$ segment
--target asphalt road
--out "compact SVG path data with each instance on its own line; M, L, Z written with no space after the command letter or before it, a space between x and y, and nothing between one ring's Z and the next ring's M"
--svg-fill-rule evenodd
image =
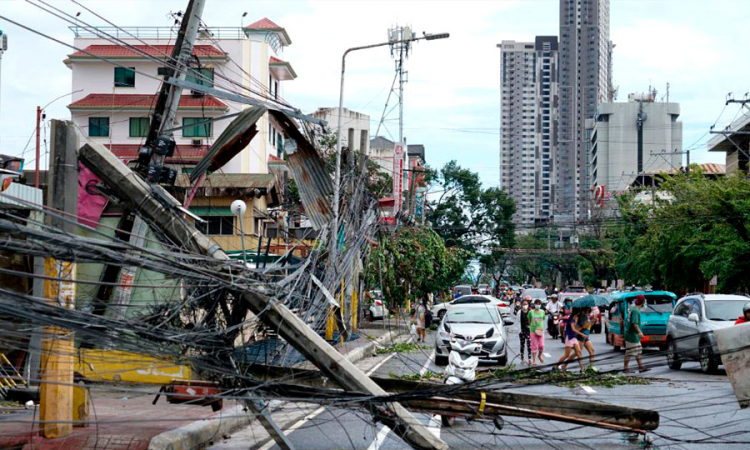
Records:
M724 371L714 375L701 374L698 363L685 363L679 372L667 368L665 358L655 350L647 350L644 361L653 370L637 375L648 379L651 384L608 387L560 387L552 384L507 387L512 391L589 400L657 410L661 417L660 427L649 435L654 449L698 449L750 448L750 410L740 410ZM619 432L542 420L506 417L503 431L498 431L491 422L458 420L452 428L442 429L439 418L424 414L414 415L454 449L486 448L561 449L585 448L608 449L629 449L644 448L643 439L629 440L632 436ZM345 449L370 450L407 448L406 444L382 425L373 425L365 411L332 407L328 408L307 403L273 402L273 418L288 434L296 449ZM429 371L441 373L444 367L435 366L431 343L435 333L429 333L428 348L406 353L394 353L368 358L357 364L367 373L387 376ZM259 424L254 424L209 448L216 450L278 449ZM597 358L597 366L601 371L622 370L623 353L614 351L600 334L593 337ZM551 363L563 353L563 344L546 336L547 363ZM515 327L508 328L510 348L509 364L518 363L519 342ZM577 370L575 362L568 369Z

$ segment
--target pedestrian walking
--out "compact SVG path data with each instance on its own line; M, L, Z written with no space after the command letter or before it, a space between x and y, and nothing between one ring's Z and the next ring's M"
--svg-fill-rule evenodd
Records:
M642 363L642 346L640 341L644 336L640 328L641 320L640 313L645 304L645 296L641 294L637 295L633 306L628 310L628 319L625 327L624 338L626 349L624 359L624 364L623 371L630 374L629 363L631 358L635 357L640 372L646 372L651 369L645 368Z
M518 313L518 322L520 325L519 335L520 343L520 349L521 363L522 365L527 363L527 361L524 357L524 349L527 353L529 363L531 360L530 327L529 320L529 306L528 301L524 299L521 308Z
M577 358L581 371L584 371L582 359L582 353L578 338L585 336L578 327L577 322L578 316L581 312L580 308L574 307L566 322L564 334L565 334L565 351L563 355L558 361L555 367L558 370L563 371L567 369L567 365L570 360Z
M417 333L417 342L425 342L426 334L426 322L427 300L423 299L421 303L415 308L414 321L416 325Z
M588 353L589 357L589 369L597 372L598 370L595 366L595 351L590 338L590 333L592 325L590 318L591 308L584 308L579 315L577 324L579 329L580 329L586 337L579 338L579 344L581 347L581 354L585 348Z
M548 331L550 335L553 339L557 338L559 334L559 329L558 325L554 323L554 316L560 312L560 304L558 301L558 294L552 294L550 301L547 305L546 309L548 317Z
M536 366L537 357L540 363L544 363L543 353L544 347L544 327L546 314L542 307L540 298L534 301L534 309L529 312L529 322L531 346L531 365Z

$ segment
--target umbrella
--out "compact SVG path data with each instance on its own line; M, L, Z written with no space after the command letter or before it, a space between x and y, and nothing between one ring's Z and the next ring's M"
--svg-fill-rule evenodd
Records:
M600 295L587 295L577 299L573 302L572 306L582 308L598 306L609 306L610 300L608 297Z

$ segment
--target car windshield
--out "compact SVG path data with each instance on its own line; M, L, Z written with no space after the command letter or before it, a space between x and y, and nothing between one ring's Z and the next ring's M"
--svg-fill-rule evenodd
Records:
M472 290L470 286L456 286L454 289L454 294L456 295L460 295L471 294Z
M747 298L742 300L712 300L706 301L706 315L709 320L726 321L734 321L739 317L743 315L743 306L748 302Z
M663 312L667 313L672 312L673 308L673 298L669 296L665 295L646 295L646 302L644 312Z
M460 297L453 301L453 304L460 304L481 303L487 303L491 301L487 297L466 295L468 296Z
M450 310L447 315L447 322L452 323L482 323L493 324L501 322L497 315L497 310L494 308L454 308Z
M526 289L523 293L524 296L529 296L533 299L539 298L542 299L546 298L547 296L545 291L541 289Z

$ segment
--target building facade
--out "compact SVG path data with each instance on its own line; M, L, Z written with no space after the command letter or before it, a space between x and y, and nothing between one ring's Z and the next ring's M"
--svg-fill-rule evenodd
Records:
M531 225L537 222L548 220L552 214L555 189L555 158L557 147L558 91L558 41L556 36L538 36L534 42L504 41L497 46L501 49L501 97L500 186L516 201L517 211L514 219L521 224Z
M135 159L148 131L149 121L164 74L166 61L172 52L177 30L169 28L133 27L123 30L103 27L94 31L75 28L74 46L81 50L70 54L64 63L72 70L72 102L69 106L73 120L81 131L83 138L106 145L119 157L128 161ZM202 85L245 95L264 101L283 101L283 81L295 79L296 75L290 64L281 59L284 48L292 43L285 29L266 18L244 27L220 27L201 30L193 50L193 58L187 80ZM184 89L177 113L174 133L177 149L170 163L174 165L189 165L198 161L231 120L209 122L205 120L241 111L247 105ZM258 121L258 134L244 150L222 168L226 173L268 173L266 162L270 155L280 156L283 146L283 137L266 115ZM119 36L121 42L112 42L101 37L105 33Z
M343 108L341 116L342 122L342 134L341 138L342 146L354 151L369 155L370 131L370 116ZM320 108L311 116L328 121L328 129L336 130L338 126L339 112L339 107L334 108Z
M560 80L559 147L556 157L556 194L554 208L554 220L560 223L573 221L581 217L582 207L589 199L587 148L585 121L594 117L598 105L608 101L613 91L610 74L612 45L609 39L610 0L560 0L560 35L559 76Z
M682 123L677 120L680 114L679 104L675 103L656 102L652 95L630 95L628 102L602 103L595 118L586 121L589 138L589 177L588 182L591 187L603 186L606 192L615 193L625 191L638 176L647 173L656 173L676 170L682 167Z

